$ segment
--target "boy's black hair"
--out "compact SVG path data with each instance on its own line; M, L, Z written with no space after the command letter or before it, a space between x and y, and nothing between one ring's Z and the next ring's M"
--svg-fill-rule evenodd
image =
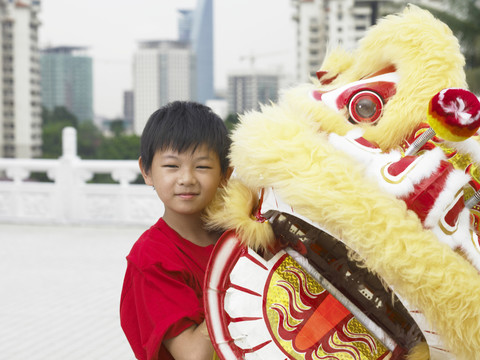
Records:
M174 101L160 108L151 115L146 124L141 137L140 152L142 167L147 174L150 171L154 154L160 150L171 149L175 151L181 152L192 149L193 150L198 146L204 144L218 155L222 173L225 174L229 165L228 155L231 141L228 134L228 131L222 119L208 107L198 103L189 101Z

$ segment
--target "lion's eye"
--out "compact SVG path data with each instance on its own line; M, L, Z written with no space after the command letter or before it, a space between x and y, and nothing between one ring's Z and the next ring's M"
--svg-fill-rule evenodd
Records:
M372 91L359 91L352 96L349 102L348 108L350 116L349 121L354 124L366 123L369 124L375 124L379 119L382 113L383 109L383 101L381 97L376 93Z
M376 103L369 98L364 97L358 100L355 105L355 112L362 118L371 118L375 115L377 108Z

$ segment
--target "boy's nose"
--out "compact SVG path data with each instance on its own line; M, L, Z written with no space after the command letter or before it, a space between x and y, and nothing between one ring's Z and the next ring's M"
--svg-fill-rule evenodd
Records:
M179 183L182 185L189 185L194 184L196 180L192 170L190 169L184 169L181 173L179 177Z

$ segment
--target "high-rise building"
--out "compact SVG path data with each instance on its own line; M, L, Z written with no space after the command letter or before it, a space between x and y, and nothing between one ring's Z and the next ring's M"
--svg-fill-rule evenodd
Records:
M178 21L178 40L184 42L190 42L191 38L192 29L193 21L193 10L187 9L182 9L178 10L178 11L180 15Z
M196 101L205 104L207 101L215 98L214 87L214 60L213 21L213 0L197 0L197 4L193 15L193 19L190 37L193 53L195 54L196 68Z
M134 55L133 71L134 107L134 133L141 134L148 118L155 110L171 101L178 100L191 100L196 98L195 93L195 65L194 58L189 43L177 41L161 40L155 41L144 41L139 44L139 48Z
M134 95L133 91L129 90L131 91L124 91L123 102L123 115L125 124L125 128L129 133L133 130L134 108Z
M339 46L349 51L353 50L357 46L358 40L364 36L369 27L375 24L377 19L391 13L397 12L407 5L408 1L400 0L300 0L292 0L292 4L295 10L293 17L297 24L296 36L297 40L297 72L296 76L298 82L307 82L311 77L315 77L315 73L320 67L326 54L328 47ZM421 0L418 2L432 6L440 6L444 0Z
M13 0L0 0L0 129L0 157L28 158L41 156L41 103L40 66L38 46L38 30L40 23L38 16L40 9L40 1L28 0L17 1Z
M297 60L296 65L296 75L297 81L304 82L308 81L309 77L317 71L320 66L325 55L327 38L325 24L327 15L325 10L324 0L291 0L295 10L293 17L297 24L296 33L296 56Z
M56 107L64 107L74 115L80 121L93 121L93 87L92 58L87 55L87 49L83 47L64 46L46 48L41 51L41 71L42 103L45 108L52 110Z
M233 114L240 114L250 110L258 110L261 104L267 104L278 100L279 78L277 74L270 73L251 70L252 71L241 72L229 74L228 79L227 102L228 100L228 113Z

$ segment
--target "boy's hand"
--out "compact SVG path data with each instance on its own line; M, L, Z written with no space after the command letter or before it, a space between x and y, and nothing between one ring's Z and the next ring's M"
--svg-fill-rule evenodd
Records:
M212 360L214 352L214 350L209 337L205 321L204 321L199 325L190 327L174 338L163 341L165 346L173 357L177 360Z

